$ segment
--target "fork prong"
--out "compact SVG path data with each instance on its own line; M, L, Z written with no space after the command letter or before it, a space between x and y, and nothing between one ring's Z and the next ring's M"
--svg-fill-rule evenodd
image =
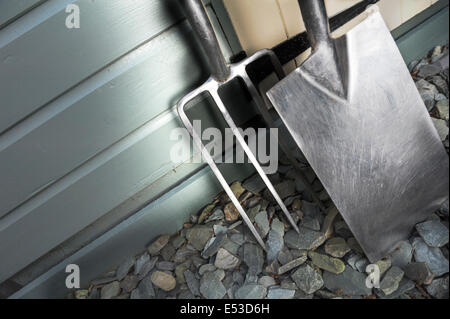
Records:
M267 104L263 99L248 75L245 67L241 67L238 71L240 76L245 83L250 94L261 114L264 120L271 129L276 127L268 111ZM325 212L326 208L314 191L311 185L302 171L299 163L296 159L288 145L287 145L282 137L279 141L280 147L291 163L296 168L296 172L305 185L306 189L310 192L313 199L318 205L321 210ZM270 58L271 62L274 67L276 74L280 80L284 78L285 74L279 61L273 51L266 49L264 49L257 52L246 60L245 61L245 66L261 58L267 54Z
M217 90L211 90L210 92L213 99L219 108L226 121L236 138L238 142L242 147L244 151L253 165L273 196L280 207L286 216L289 222L295 230L299 233L299 230L296 224L292 218L286 207L270 181L259 163L254 155L248 146L239 130L229 114L218 93Z
M238 211L240 215L258 242L264 250L266 249L264 242L243 208L236 197L215 163L212 157L209 152L203 144L200 138L194 130L192 125L187 116L184 110L186 104L194 98L195 98L195 94L189 98L183 99L178 103L177 110L179 115L184 125L192 137L195 144L197 148L201 151L202 155L225 191Z

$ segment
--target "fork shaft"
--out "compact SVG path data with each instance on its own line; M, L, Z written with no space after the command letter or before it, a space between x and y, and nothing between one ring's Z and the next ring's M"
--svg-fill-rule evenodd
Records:
M212 77L219 82L223 82L228 79L230 75L230 71L219 45L218 41L204 6L201 0L180 0L184 5L186 14L191 26L200 42L209 61L209 65L212 73Z

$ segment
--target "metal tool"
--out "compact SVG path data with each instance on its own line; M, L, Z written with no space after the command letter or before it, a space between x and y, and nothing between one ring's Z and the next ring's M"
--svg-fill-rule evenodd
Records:
M299 231L297 226L283 202L245 141L227 110L218 93L219 88L224 85L237 78L242 79L246 86L251 96L257 104L265 106L260 95L247 74L246 69L247 65L265 56L269 56L279 76L284 76L281 66L273 52L266 50L259 51L250 57L238 63L227 66L211 24L201 0L182 0L189 21L195 33L199 39L208 58L212 72L211 77L202 85L181 99L177 106L178 113L183 123L193 138L194 142L201 152L203 156L241 216L257 240L264 249L265 245L262 239L219 170L209 152L202 143L201 138L194 130L192 125L185 112L186 105L200 95L208 92L221 112L237 140L263 180L269 190L292 226L297 232Z
M267 92L268 96L296 142L313 168L368 257L373 263L392 251L400 241L407 238L415 224L426 219L429 214L440 207L441 203L449 196L449 160L441 141L397 47L376 6L369 7L365 13L367 17L342 37L335 39L330 36L324 0L298 0L313 52L302 65Z

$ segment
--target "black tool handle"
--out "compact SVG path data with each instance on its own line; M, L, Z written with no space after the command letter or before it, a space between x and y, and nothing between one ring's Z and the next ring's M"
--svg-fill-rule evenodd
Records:
M230 76L230 70L226 63L225 59L221 50L216 36L204 6L201 0L180 0L184 5L187 17L205 52L208 58L213 78L221 82L225 81Z
M329 45L331 42L330 29L326 10L324 0L298 0L300 7L303 19L307 32L309 40L313 49L317 49L320 45L325 44Z

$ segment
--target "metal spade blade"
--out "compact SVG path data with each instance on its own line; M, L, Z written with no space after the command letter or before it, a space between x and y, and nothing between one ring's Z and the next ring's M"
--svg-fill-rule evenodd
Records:
M399 51L376 6L371 6L366 12L366 19L337 40L330 37L324 0L299 0L301 10L313 51L312 55L298 68L269 91L268 96L298 145L308 160L370 260L374 262L386 256L402 240L406 239L415 224L425 219L449 196L449 159Z

